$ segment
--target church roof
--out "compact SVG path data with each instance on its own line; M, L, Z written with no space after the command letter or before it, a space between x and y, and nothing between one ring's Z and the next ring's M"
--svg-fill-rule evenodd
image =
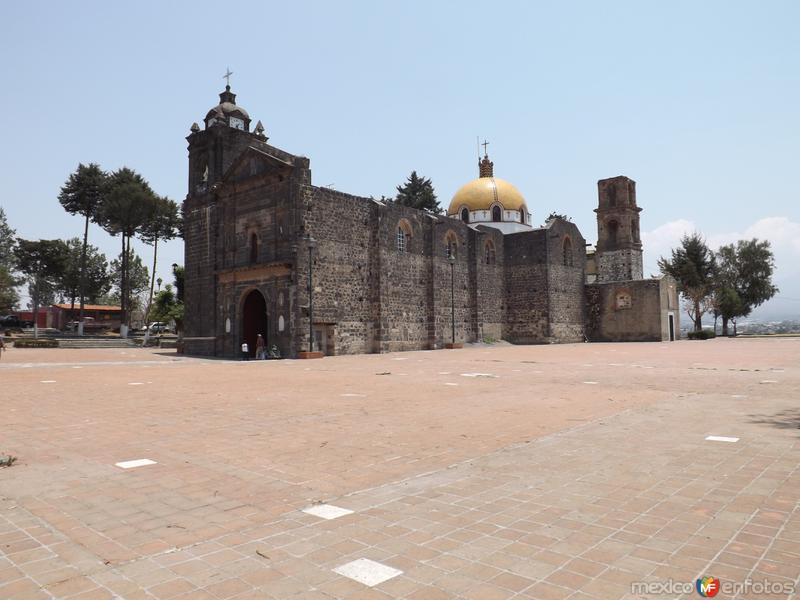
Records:
M457 215L462 207L467 207L470 211L489 210L493 204L497 203L501 204L504 210L521 210L525 205L525 199L515 186L505 180L493 177L493 164L486 155L479 163L479 178L473 180L462 186L452 198L448 211L448 215Z
M495 202L499 202L505 210L520 210L525 204L525 199L514 185L502 179L493 177L481 177L471 181L460 188L452 198L448 211L448 215L455 215L465 205L470 211L489 210Z
M226 86L225 91L219 94L220 98L220 103L209 110L207 114L207 119L213 116L217 113L221 112L226 115L237 112L246 119L250 118L246 110L236 104L235 99L237 95L230 91L230 85Z

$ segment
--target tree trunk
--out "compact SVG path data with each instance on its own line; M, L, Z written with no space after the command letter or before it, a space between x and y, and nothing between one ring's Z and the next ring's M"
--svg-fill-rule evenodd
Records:
M125 233L121 234L122 244L121 266L120 293L121 322L121 326L127 323L126 314L126 293L125 289L126 277L126 256Z
M38 339L38 319L39 297L39 276L37 275L34 280L33 310L34 339Z
M737 323L735 319L733 321L733 336L736 337L737 335Z
M728 324L729 320L726 316L722 316L722 335L723 337L727 337L729 335L728 330Z
M151 283L149 293L149 297L146 310L145 317L145 324L146 326L149 319L149 315L152 304L156 276L157 258L157 251L158 239L157 236L154 240L153 272L152 270Z
M694 321L695 331L702 331L702 320L701 322L702 316L700 306L700 302L695 300L694 305L694 310L695 314Z
M127 317L126 325L130 328L130 324L132 315L132 297L130 287L130 248L132 236L130 234L127 238L126 263L126 287L127 297L126 301L127 311L126 315Z
M87 253L88 239L89 217L88 212L85 219L85 224L83 245L81 259L80 286L80 299L79 322L83 323L84 317L85 289L86 281L86 269ZM74 300L73 302L72 309L74 313Z

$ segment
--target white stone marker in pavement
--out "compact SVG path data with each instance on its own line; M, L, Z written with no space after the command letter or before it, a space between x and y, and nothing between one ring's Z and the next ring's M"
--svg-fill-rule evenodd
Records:
M329 520L335 519L349 514L353 514L352 510L347 509L327 504L318 504L309 507L302 510L302 512L324 519Z
M738 442L740 438L736 437L714 436L708 436L704 439L707 441L713 441L733 443Z
M115 466L119 467L123 469L127 469L150 465L157 464L156 462L149 459L135 459L137 460L126 461L115 463Z
M373 587L397 576L402 574L402 571L374 561L365 558L361 558L333 569L334 572L354 580L370 587Z

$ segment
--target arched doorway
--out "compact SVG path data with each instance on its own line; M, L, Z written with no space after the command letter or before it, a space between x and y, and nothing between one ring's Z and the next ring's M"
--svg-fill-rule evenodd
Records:
M247 295L244 302L242 310L242 341L247 343L250 356L255 357L257 337L259 333L264 337L265 344L268 342L267 337L267 315L266 302L264 296L257 290L252 290Z

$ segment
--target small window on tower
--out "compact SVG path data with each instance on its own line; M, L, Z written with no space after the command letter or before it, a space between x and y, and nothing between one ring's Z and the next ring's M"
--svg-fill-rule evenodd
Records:
M253 264L257 262L258 258L258 239L256 233L252 233L250 237L250 263Z
M470 222L470 214L468 208L464 207L461 211L461 218L463 222L468 223Z
M495 222L501 222L502 220L502 211L501 207L496 205L492 209L492 221Z
M494 244L491 239L486 241L485 248L485 263L490 265L495 264L496 260L496 253Z
M563 266L573 266L573 246L570 237L565 237L563 244Z
M607 223L608 237L608 242L611 247L617 246L619 225L617 221L613 220Z

